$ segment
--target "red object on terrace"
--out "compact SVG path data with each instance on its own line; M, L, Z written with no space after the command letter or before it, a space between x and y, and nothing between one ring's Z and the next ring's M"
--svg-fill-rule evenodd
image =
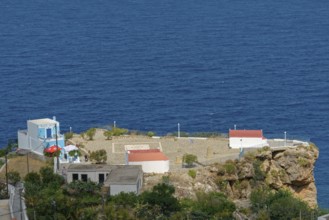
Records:
M62 149L58 146L54 145L52 146L51 146L47 148L44 149L44 152L51 153L57 152L58 151Z
M262 138L264 139L263 135L263 131L261 130L230 130L229 133L229 137L235 137L242 138L240 137L251 138Z

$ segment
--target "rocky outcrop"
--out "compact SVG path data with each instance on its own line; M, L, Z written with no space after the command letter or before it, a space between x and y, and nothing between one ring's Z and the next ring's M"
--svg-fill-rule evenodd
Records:
M266 185L274 190L285 189L289 190L297 197L308 203L311 207L315 207L317 204L316 190L313 173L315 163L319 153L316 147L312 144L309 146L300 146L293 148L279 149L275 150L268 148L246 153L242 159L233 161L228 161L223 164L215 164L201 168L195 168L197 174L195 179L188 175L187 170L182 170L169 173L170 182L176 187L176 196L194 198L197 191L205 191L203 192L217 191L222 192L235 201L247 201L253 189L262 185Z

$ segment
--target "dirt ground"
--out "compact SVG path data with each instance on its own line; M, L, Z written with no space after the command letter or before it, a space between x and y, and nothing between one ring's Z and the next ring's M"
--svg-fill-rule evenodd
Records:
M92 141L84 139L79 135L75 135L72 139L73 144L82 145L84 146L82 150L87 154L92 151L103 149L105 149L108 155L107 162L109 164L125 164L125 146L133 145L139 147L159 148L170 160L170 170L182 168L181 160L183 155L187 153L197 155L199 163L208 164L218 162L222 162L228 159L237 159L239 154L239 149L229 149L228 144L228 138L182 138L163 136L165 137L150 137L139 135L130 135L115 137L108 141L103 134L104 130L98 128Z
M9 157L8 164L8 172L15 171L19 172L21 178L24 178L27 173L28 173L28 168L30 173L32 171L36 172L39 172L40 168L47 165L48 164L44 161L39 160L34 158L33 155L28 155L29 158L27 158L27 155L21 156L22 155L19 155L15 156L13 158ZM0 168L0 180L4 180L5 178L5 166L3 166L1 170Z

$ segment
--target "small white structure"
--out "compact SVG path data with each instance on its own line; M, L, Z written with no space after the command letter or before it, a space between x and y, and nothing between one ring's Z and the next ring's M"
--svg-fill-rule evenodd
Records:
M60 135L60 126L58 120L57 122L55 117L52 119L46 118L42 119L30 120L27 121L27 130L18 130L18 148L28 150L38 154L43 155L44 149L52 146L57 144L59 147L64 148L64 135Z
M169 158L164 155L159 149L151 149L147 150L132 150L126 151L126 164L129 165L141 165L144 173L165 173L169 171Z
M229 130L229 147L232 148L261 148L270 145L267 143L267 139L263 136L263 131L261 130Z
M76 151L79 151L79 148L74 145L68 145L63 147L64 151L63 154L64 156L59 159L61 159L60 162L63 163L80 163L80 158L77 152ZM75 151L75 153L74 155L70 156L70 152L72 151Z

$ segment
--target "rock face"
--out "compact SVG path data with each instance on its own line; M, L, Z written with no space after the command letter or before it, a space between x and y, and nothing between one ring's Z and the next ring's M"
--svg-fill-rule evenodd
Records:
M289 190L297 197L308 203L312 207L317 206L317 193L314 181L313 171L315 163L319 153L316 147L312 143L309 147L301 146L277 150L273 150L266 148L250 153L246 153L244 157L240 160L232 161L228 161L224 164L215 164L205 167L196 169L197 175L193 178L187 174L187 169L169 173L170 182L176 187L176 197L195 197L195 193L200 190L205 192L214 191L222 192L235 201L247 201L252 190L260 185L266 185L274 190L285 189Z

